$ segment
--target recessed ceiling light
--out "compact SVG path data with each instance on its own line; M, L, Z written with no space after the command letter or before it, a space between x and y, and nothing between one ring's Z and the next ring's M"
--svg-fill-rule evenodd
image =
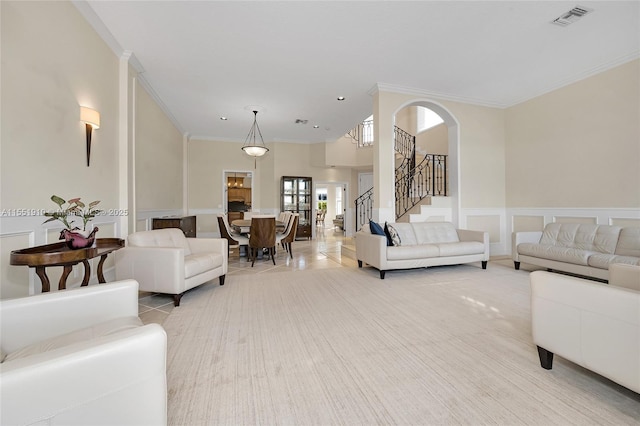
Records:
M337 100L340 101L344 101L345 99L345 97L344 96L341 96L337 97Z
M314 129L318 129L319 127L319 125L314 125L313 127Z
M221 119L219 120L227 121L228 120L227 117L223 116L219 118Z

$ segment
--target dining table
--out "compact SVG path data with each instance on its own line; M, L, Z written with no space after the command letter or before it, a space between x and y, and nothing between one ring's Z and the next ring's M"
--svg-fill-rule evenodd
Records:
M231 222L231 227L237 232L244 235L249 233L251 224L251 219L238 219ZM276 220L276 232L284 232L286 224L284 222Z

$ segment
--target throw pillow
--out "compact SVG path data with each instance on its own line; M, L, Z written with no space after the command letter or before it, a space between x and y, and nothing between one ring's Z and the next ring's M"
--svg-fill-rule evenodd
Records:
M384 231L387 238L387 246L393 246L393 244L391 236L388 229L388 222L385 222Z
M377 223L371 220L370 220L369 224L370 226L370 230L372 234L380 235L385 236L385 234L383 228Z
M393 226L389 225L386 225L386 227L390 236L391 240L393 246L399 246L401 245L401 241L400 237L398 233Z

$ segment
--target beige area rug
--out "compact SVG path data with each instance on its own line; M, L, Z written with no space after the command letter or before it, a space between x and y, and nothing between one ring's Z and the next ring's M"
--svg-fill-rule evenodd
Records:
M384 281L373 268L339 268L331 270L228 276L226 286L206 285L186 294L164 324L169 336L168 364L169 418L170 425L346 425L533 424L537 425L640 424L640 396L556 356L553 371L542 370L530 334L528 273L491 262L486 272L471 264L389 273Z

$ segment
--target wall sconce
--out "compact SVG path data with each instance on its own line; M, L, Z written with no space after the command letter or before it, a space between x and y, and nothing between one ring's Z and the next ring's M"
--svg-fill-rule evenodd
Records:
M90 108L80 106L80 120L85 123L86 129L86 141L87 163L88 168L90 164L90 155L91 145L92 129L100 129L100 113L97 111Z

